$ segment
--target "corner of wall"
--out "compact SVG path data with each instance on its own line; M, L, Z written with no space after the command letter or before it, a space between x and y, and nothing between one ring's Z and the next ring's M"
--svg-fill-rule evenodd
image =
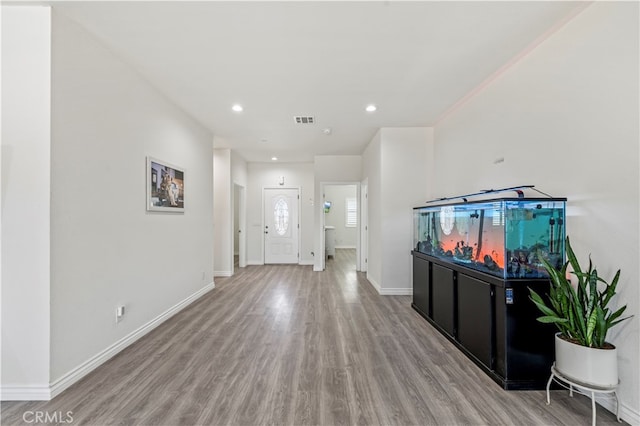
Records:
M51 225L50 221L51 201L51 7L22 5L12 6L2 5L2 133L1 138L2 163L1 266L2 295L0 312L2 351L0 355L2 373L0 391L2 399L47 399L50 372L51 318Z
M380 295L382 295L382 291L381 287L376 280L373 279L373 276L372 278L368 272L366 277L367 279L367 280L371 285L377 292Z

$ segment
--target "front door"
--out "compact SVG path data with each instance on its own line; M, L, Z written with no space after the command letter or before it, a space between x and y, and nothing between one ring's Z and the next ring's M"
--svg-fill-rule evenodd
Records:
M264 218L265 264L283 264L292 263L297 264L299 257L298 249L299 221L298 215L299 199L299 189L264 188Z

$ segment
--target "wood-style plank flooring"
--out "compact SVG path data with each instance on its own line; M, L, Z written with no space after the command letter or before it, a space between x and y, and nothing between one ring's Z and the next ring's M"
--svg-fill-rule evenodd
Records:
M588 425L592 415L587 397L569 398L566 391L553 391L551 406L546 405L543 391L504 391L410 308L411 296L379 296L362 273L356 273L354 250L337 250L335 259L328 259L326 272L313 272L310 266L271 265L240 268L234 277L216 279L216 288L83 379L50 402L2 402L2 424L22 424L25 411L72 412L74 425L286 425ZM598 407L598 425L618 424L612 414Z

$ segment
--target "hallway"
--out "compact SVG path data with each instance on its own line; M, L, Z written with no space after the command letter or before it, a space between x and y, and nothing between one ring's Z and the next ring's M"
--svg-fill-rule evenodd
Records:
M131 346L50 402L2 402L2 424L23 424L23 413L28 411L71 412L76 425L134 424L161 425L361 424L368 425L395 425L516 424L561 425L588 424L591 415L590 406L585 397L569 398L565 391L555 391L550 407L545 405L544 392L504 391L492 381L410 308L411 296L379 296L361 273L351 269L349 251L340 252L323 273L314 273L309 266L270 265L242 268L233 277L218 279L214 290ZM617 424L613 415L598 408L598 425Z

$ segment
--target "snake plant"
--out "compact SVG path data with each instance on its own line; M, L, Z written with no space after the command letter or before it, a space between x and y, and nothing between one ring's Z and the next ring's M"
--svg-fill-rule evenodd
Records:
M567 261L560 269L556 269L540 255L551 281L550 290L546 301L537 293L529 287L531 299L543 315L536 319L541 323L553 323L565 338L583 346L598 348L604 348L607 330L630 317L620 318L627 306L626 305L612 312L607 306L615 294L620 274L619 269L609 284L598 275L598 271L593 267L590 255L588 268L584 272L578 261L567 237L566 239ZM577 278L577 284L575 288L567 277L567 269L570 264L572 272Z

